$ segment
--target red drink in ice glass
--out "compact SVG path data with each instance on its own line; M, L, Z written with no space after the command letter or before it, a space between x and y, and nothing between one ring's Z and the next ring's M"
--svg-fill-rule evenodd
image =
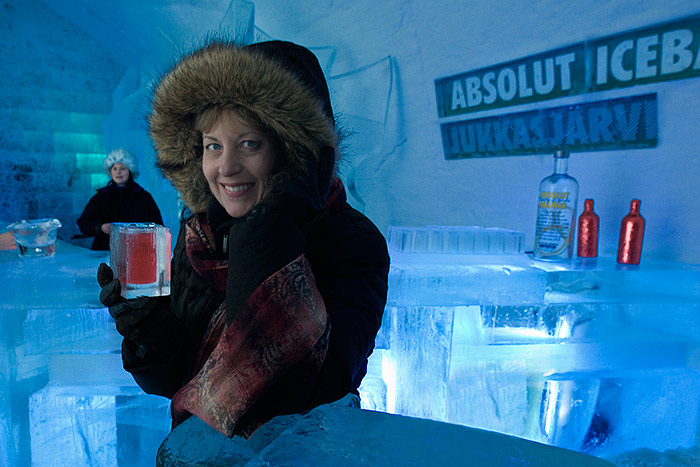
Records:
M157 256L156 231L147 231L145 232L132 232L127 236L126 253L126 258L127 264L126 271L126 283L139 285L155 283L157 280Z

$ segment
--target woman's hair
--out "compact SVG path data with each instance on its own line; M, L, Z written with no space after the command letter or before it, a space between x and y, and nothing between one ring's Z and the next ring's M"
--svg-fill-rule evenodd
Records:
M254 127L269 134L273 134L270 129L265 128L265 125L243 107L214 107L213 106L205 109L194 117L194 127L197 131L202 132L210 130L218 119L223 113L227 112L234 116L239 120L246 125Z

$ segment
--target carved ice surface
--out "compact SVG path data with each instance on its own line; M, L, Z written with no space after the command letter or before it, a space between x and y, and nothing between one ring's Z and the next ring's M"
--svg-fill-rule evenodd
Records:
M451 422L505 433L600 456L610 456L642 447L658 450L693 447L697 441L700 407L700 266L648 261L637 267L620 267L613 258L567 263L536 262L516 249L509 255L455 254L465 242L454 237L457 231L472 238L491 235L502 240L507 231L472 228L437 227L415 228L390 228L388 238L392 260L388 303L377 343L378 351L370 357L369 384L359 388L369 393L386 386L386 395L370 394L370 401L386 400L388 412Z
M121 341L108 310L100 304L96 273L99 263L108 261L108 252L95 252L58 241L55 256L21 258L13 251L0 251L0 406L0 465L18 467L34 465L153 466L157 448L170 429L168 402L165 398L144 394L122 367L120 351Z
M392 262L388 303L361 391L363 408L439 420L496 431L606 457L644 447L660 451L694 446L698 431L700 408L700 267L648 261L635 268L617 268L614 259L599 258L597 263L541 263L516 250L511 254L470 255L424 249L419 253L390 247ZM55 257L19 258L14 251L0 252L0 408L0 466L51 465L52 459L67 465L123 466L152 465L155 453L170 427L167 399L144 394L121 367L120 340L109 313L98 301L99 289L95 277L98 264L107 260L108 253L86 250L58 241ZM444 231L477 233L475 229L444 229L425 238L445 238ZM506 232L490 230L497 238Z
M149 467L154 465L156 449L170 430L168 402L154 396L145 395L138 387L94 384L79 386L66 386L58 384L50 384L31 395L29 402L29 410L32 465L135 466Z

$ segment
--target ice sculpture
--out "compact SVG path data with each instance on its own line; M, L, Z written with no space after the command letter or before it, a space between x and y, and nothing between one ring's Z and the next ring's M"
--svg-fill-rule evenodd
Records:
M328 80L334 111L340 119L341 127L352 128L352 132L347 141L342 142L348 149L338 168L340 177L344 180L351 203L361 211L366 212L365 202L371 191L374 198L378 184L372 182L385 176L387 161L392 161L400 138L396 116L397 111L396 66L392 56L387 56L375 62L344 73L331 74L329 68L324 67Z
M637 267L620 267L612 257L585 263L534 262L523 252L516 233L495 229L390 227L388 235L392 263L389 298L375 352L370 359L369 372L360 389L365 408L456 423L501 432L604 457L643 447L660 450L695 446L700 414L700 337L700 266L648 261Z

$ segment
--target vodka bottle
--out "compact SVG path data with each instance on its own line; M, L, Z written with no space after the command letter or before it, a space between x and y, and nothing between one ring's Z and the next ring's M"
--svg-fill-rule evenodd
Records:
M641 202L638 198L631 201L630 212L622 219L617 256L617 263L622 264L638 265L640 261L645 227L645 220L639 211Z
M574 177L567 175L569 152L557 150L554 155L554 170L553 174L543 179L539 187L539 199L534 250L534 256L539 259L559 261L567 261L572 259L573 239L575 229L578 194L578 183Z

